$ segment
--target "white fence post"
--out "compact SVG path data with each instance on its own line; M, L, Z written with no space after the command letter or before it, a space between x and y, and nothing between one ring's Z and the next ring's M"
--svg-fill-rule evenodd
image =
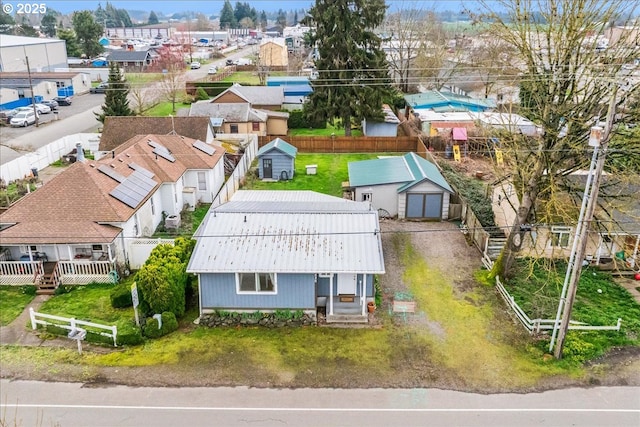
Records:
M30 317L31 321L32 329L35 330L37 329L35 314L33 307L30 307L29 310Z

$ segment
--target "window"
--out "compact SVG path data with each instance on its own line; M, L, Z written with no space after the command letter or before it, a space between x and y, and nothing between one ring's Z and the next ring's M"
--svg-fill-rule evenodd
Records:
M550 247L565 248L569 246L570 237L571 231L571 227L552 227L551 232Z
M236 277L237 289L237 293L277 293L276 280L276 274L272 273L237 273Z
M205 172L200 172L200 170L197 174L198 180L198 190L202 191L206 191L207 189L206 175Z
M151 197L150 202L150 204L152 215L155 215L155 209L153 197Z
M237 134L238 132L238 125L236 124L230 124L230 133L234 133Z
M66 85L64 81L56 81L56 87L58 88L62 88L66 87Z
M369 202L371 202L372 198L372 194L370 193L362 193L362 201Z
M92 245L92 250L95 251L101 251L103 250L103 246L101 245Z
M260 129L260 123L258 122L252 122L252 130L255 131L259 131Z

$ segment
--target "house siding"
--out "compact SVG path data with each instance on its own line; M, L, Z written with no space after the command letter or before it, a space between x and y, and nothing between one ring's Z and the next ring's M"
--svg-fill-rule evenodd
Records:
M269 135L287 135L288 131L288 126L287 119L277 118L268 118L266 127Z
M363 201L362 196L365 193L372 193L371 204L374 209L384 209L392 216L398 215L398 195L397 190L403 183L394 183L390 184L358 187L355 188L355 201Z
M215 103L243 103L243 104L247 102L247 100L242 98L236 94L232 92L227 91L222 94L211 103L217 104Z
M273 179L280 179L282 173L286 172L288 179L292 179L294 175L294 164L295 160L278 150L274 149L262 154L258 157L259 171L259 178L264 179L263 163L262 159L272 159L272 175Z
M201 304L201 310L212 309L253 309L257 310L292 309L315 309L316 305L314 280L314 274L277 274L277 294L237 294L236 289L236 283L235 274L231 273L199 274L199 281Z
M389 123L369 121L363 120L363 132L365 136L393 137L397 137L397 129L398 125L394 123Z

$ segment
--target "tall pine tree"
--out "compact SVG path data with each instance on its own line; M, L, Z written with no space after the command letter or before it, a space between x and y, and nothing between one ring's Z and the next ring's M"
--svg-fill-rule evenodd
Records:
M115 62L109 62L109 70L108 87L105 93L105 102L102 107L102 114L95 113L97 120L103 123L106 116L132 116L136 114L134 112L129 106L128 96L129 92L129 87L127 81L123 77L118 66Z
M310 97L306 112L310 122L328 122L335 123L336 118L342 121L346 136L350 136L352 121L359 123L365 118L382 119L382 104L391 92L388 64L384 52L381 48L381 39L373 30L383 22L386 6L384 0L317 0L304 22L315 28L310 41L317 46L319 57L316 61L319 77L311 82L314 90Z

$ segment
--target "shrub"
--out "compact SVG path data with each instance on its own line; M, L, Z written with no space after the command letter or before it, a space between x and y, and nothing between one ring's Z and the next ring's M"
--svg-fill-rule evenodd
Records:
M175 315L171 312L163 312L161 316L162 322L161 328L158 327L158 322L156 318L151 317L146 319L146 324L143 329L143 333L145 337L152 338L158 338L174 331L178 329L178 323Z
M136 345L141 344L144 340L141 329L134 324L136 323L132 322L121 322L117 324L118 329L118 333L116 339L117 345Z
M133 305L131 290L127 284L121 284L116 286L111 290L110 294L110 298L111 304L113 308L122 308L129 307Z
M34 285L25 285L21 287L22 294L29 295L33 296L36 295L37 289L38 288Z
M209 99L209 95L207 93L202 87L198 87L196 91L196 100L207 100Z

